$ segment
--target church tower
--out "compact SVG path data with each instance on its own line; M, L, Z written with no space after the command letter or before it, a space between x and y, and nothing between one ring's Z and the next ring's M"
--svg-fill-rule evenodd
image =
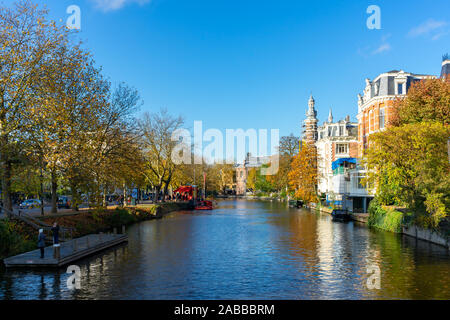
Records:
M317 140L318 135L317 124L318 124L317 113L314 106L315 106L315 101L311 94L308 103L308 109L306 113L306 119L304 120L302 136L303 140L307 143L311 143L314 144Z

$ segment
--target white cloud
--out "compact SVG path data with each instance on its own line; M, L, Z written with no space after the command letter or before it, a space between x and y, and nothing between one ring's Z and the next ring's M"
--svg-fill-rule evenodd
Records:
M433 34L442 30L442 28L449 24L445 21L437 21L433 19L430 19L416 27L413 28L409 31L408 36L411 37L415 37L432 33Z
M152 0L91 0L91 2L94 2L96 7L101 10L105 12L111 11L118 10L122 8L126 5L132 3L138 3L139 5L143 5L150 2Z
M444 36L450 33L450 31L445 31L438 33L433 36L432 39L433 41L437 40L443 36Z
M379 54L383 52L385 52L391 50L391 47L389 43L384 43L380 45L377 49L372 52L372 54Z

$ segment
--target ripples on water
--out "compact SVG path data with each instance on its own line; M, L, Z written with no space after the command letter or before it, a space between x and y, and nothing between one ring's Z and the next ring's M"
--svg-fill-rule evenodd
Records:
M81 290L71 291L66 288L67 275L64 268L56 271L0 271L0 299L381 299L450 299L450 257L447 249L411 238L386 232L370 230L355 223L344 223L332 222L329 215L312 213L308 211L288 208L285 203L236 200L219 202L219 208L211 212L182 212L174 213L161 220L149 221L129 227L129 243L78 262L82 271ZM367 267L374 264L379 266L381 271L381 290L368 290L366 283L368 278Z

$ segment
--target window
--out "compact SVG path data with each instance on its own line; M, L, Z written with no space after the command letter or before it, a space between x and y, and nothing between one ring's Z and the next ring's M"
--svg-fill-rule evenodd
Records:
M369 132L372 132L374 128L373 127L373 110L370 110L369 115Z
M406 94L406 81L402 79L403 80L396 80L395 83L395 94L399 95Z
M385 126L385 110L383 107L381 110L380 108L379 115L379 125L380 129L383 129Z
M343 136L344 134L344 127L343 126L339 126L339 136Z
M348 152L348 144L336 144L336 154L347 154Z

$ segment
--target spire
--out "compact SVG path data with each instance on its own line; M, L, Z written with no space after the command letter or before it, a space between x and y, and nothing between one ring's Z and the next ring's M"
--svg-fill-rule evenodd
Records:
M311 93L311 95L308 102L308 106L309 106L308 110L306 114L308 118L316 118L317 113L314 107L315 103L315 101L312 95Z
M333 122L333 119L332 110L330 107L328 118L328 122L331 123Z
M304 129L302 135L305 142L314 144L317 140L318 133L317 130L317 125L318 121L317 117L317 113L314 107L315 103L314 99L311 93L311 95L308 102L308 109L306 113L306 118L304 121L304 126L303 124Z

